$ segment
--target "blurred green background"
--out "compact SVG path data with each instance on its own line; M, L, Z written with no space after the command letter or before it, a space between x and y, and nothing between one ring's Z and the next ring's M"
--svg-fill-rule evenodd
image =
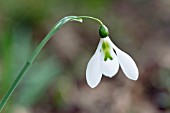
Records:
M65 16L74 15L86 15L96 17L102 20L108 27L110 31L110 37L118 47L125 51L133 57L137 64L140 72L140 77L136 82L132 81L125 77L125 76L120 69L119 73L111 79L103 76L102 80L97 88L92 89L86 84L85 75L86 65L93 54L99 41L98 29L99 25L95 22L91 20L86 20L82 23L74 22L70 22L65 25L57 32L40 53L31 67L27 72L5 107L2 113L169 113L170 111L170 0L80 0L0 0L0 99L1 99L16 77L17 74L21 69L25 62L39 43L44 37L55 23Z

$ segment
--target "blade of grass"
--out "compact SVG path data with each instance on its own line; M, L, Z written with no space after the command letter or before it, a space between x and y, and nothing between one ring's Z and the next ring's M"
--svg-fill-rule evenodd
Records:
M0 103L0 112L1 112L4 106L15 89L20 81L24 74L28 69L31 65L41 50L48 41L60 28L60 27L69 21L73 21L71 20L77 21L81 21L81 18L80 18L76 16L69 16L65 17L59 21L59 22L55 24L47 35L38 46L35 50L32 55L27 61L17 76L17 77L9 89L5 95L2 99Z

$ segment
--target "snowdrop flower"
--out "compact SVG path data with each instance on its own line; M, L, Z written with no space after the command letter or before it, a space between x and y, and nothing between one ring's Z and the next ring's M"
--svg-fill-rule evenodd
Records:
M86 78L88 85L92 88L96 87L99 83L101 81L102 75L102 74L106 76L111 78L112 77L118 72L119 66L119 64L124 73L129 79L133 80L137 80L139 74L138 69L133 59L127 54L121 50L112 42L108 36L108 31L107 27L103 25L99 30L100 38L101 36L97 49L92 57L88 63L86 71Z

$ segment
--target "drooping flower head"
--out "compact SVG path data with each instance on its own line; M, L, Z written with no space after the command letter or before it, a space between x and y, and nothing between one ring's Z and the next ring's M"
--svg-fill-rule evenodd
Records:
M102 77L102 75L104 75L111 78L112 77L118 72L119 66L119 64L124 73L129 79L136 80L138 79L139 73L138 69L133 59L126 53L121 50L112 42L108 36L109 34L108 30L106 26L102 25L99 30L99 34L101 38L99 43L97 49L92 57L89 62L87 66L86 73L86 78L88 85L92 88L96 87L99 83Z

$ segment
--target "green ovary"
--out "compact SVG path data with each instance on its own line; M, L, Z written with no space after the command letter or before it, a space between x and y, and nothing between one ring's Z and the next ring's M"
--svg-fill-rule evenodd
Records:
M113 59L110 53L111 48L109 44L107 43L109 42L103 41L102 46L102 50L104 54L104 61L107 61L107 59L113 60Z

